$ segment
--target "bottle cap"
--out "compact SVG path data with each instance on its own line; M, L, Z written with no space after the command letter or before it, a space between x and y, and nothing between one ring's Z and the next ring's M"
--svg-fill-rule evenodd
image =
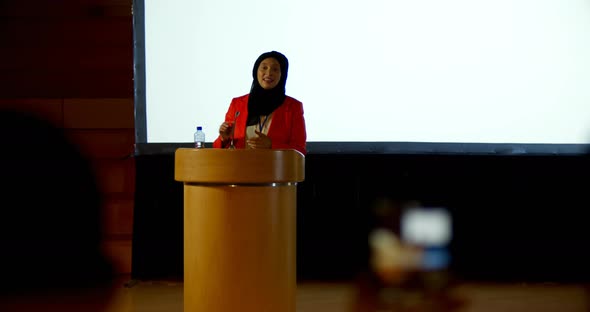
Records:
M202 130L202 126L197 126L197 130Z

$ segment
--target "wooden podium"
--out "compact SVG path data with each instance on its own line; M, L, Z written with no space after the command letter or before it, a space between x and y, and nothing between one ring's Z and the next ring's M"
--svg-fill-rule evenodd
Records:
M305 156L296 150L212 149L178 148L175 153L175 180L184 183L184 311L189 312L264 312L294 312L296 307L296 183L304 180Z

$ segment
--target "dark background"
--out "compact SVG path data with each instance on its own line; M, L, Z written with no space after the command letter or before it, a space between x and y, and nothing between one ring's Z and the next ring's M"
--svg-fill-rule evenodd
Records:
M564 282L587 281L590 276L586 266L590 259L588 248L590 232L586 224L588 159L585 155L571 156L508 156L488 155L318 154L311 153L306 156L306 179L298 184L297 223L297 273L299 280L351 280L368 268L368 234L375 222L373 211L376 201L385 198L399 202L418 200L425 206L448 208L453 218L453 239L450 246L452 257L451 269L458 278L469 280ZM133 272L136 279L171 278L182 276L182 184L173 180L174 154L140 155L137 159L137 182Z

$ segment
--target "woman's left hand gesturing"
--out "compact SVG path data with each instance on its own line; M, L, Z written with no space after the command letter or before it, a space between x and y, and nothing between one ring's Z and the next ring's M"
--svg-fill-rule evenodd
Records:
M255 149L270 149L272 146L272 142L271 140L268 136L261 132L255 129L255 133L259 136L257 137L248 139L246 143L247 143L248 147Z

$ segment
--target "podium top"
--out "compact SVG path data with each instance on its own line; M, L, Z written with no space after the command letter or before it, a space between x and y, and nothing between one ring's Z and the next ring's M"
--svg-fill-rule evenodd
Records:
M207 148L203 149L189 148L178 148L175 152L175 180L187 183L217 183L240 184L275 183L300 182L304 180L305 164L305 156L296 150L292 149L229 149Z

